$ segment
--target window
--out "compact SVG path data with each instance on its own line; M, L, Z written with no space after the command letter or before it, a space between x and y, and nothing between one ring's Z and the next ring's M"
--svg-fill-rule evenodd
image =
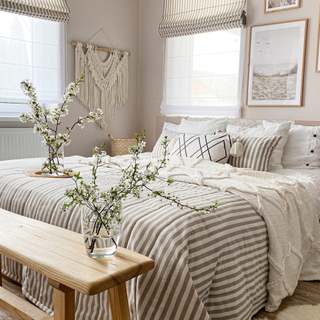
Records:
M22 112L28 111L27 102L27 98L23 93L20 87L20 82L25 79L30 79L36 87L38 96L38 101L42 103L56 103L61 102L61 97L65 88L65 48L64 23L33 18L21 15L0 11L0 117L17 117Z
M178 115L183 116L188 115L211 116L239 116L240 112L241 94L241 84L243 75L242 66L243 68L242 57L244 56L243 47L244 49L243 40L244 33L242 28L223 31L217 31L181 37L171 38L166 39L165 69L164 84L164 99L161 108L161 113L165 115Z

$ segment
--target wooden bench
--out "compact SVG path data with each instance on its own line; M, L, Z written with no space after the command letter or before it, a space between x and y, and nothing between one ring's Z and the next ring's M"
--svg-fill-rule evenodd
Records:
M119 247L115 256L103 259L93 259L88 257L85 252L82 235L74 232L25 217L0 209L0 307L24 320L48 320L53 318L30 303L19 298L2 287L1 270L1 255L8 257L48 277L48 282L54 289L54 320L75 320L75 306L74 295L76 290L86 295L94 295L108 290L112 316L114 320L129 320L130 318L125 282L154 268L154 261L142 255L123 248Z

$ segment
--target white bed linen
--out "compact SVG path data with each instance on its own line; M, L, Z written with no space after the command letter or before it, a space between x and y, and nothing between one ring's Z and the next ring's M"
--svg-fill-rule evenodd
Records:
M286 176L292 178L296 179L302 183L304 185L314 202L319 219L320 221L320 169L311 169L313 170L307 169L278 169L276 170L271 170L271 172Z
M320 221L320 168L318 169L282 169L270 170L270 172L276 173L282 175L299 180L307 189L310 195L314 202L319 219ZM151 158L151 152L145 152L140 155L141 158Z

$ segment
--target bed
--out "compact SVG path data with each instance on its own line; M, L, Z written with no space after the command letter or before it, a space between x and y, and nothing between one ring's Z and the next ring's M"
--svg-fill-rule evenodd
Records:
M176 163L172 162L169 169L163 173L164 177L174 175L176 181L170 186L159 180L154 186L178 195L181 200L197 206L210 206L216 199L220 202L214 214L202 215L191 210L180 210L156 199L150 199L144 194L141 199L128 198L124 204L123 230L119 245L144 254L155 260L156 267L153 271L128 283L128 297L132 319L191 319L221 319L248 320L263 307L267 305L270 311L278 306L283 298L295 289L293 285L298 279L311 280L320 279L320 271L313 267L320 263L319 241L320 227L317 216L320 212L319 187L320 170L310 173L286 171L257 175L253 170L235 169L228 165L203 162L186 161L178 157ZM25 159L0 162L0 207L15 213L80 232L79 209L74 207L68 214L60 214L60 205L65 199L63 190L74 185L69 179L43 179L31 178L24 175L26 169L38 169L41 159ZM1 270L5 275L22 284L23 293L32 302L48 313L53 314L52 292L45 278L31 270L4 258ZM278 239L276 229L283 229L276 220L266 221L264 214L275 212L277 203L282 203L284 198L275 192L275 186L285 186L289 191L285 199L291 209L289 213L298 217L302 209L296 199L303 200L303 215L299 221L288 221L288 226L303 226L301 236L294 239L292 234L280 243L286 243L285 248L277 248L274 239ZM76 319L111 319L106 294L90 297L76 294ZM314 238L303 245L290 262L291 272L283 274L270 265L270 255L275 261L285 256L288 243L292 243L292 247L298 247L306 233ZM90 176L91 167L84 158L74 156L66 159L66 166L82 173L85 178ZM103 173L100 183L107 189L121 176L119 170L107 165L100 169ZM257 197L250 189L261 191L262 197ZM245 184L248 190L233 187ZM119 163L125 163L128 159L119 157ZM268 191L263 182L268 180ZM286 277L285 281L280 281L281 276ZM302 269L302 259L306 265Z

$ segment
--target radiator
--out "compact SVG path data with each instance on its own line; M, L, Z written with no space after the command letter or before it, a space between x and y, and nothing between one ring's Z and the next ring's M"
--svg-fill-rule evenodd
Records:
M39 157L41 156L41 139L38 135L33 133L33 128L0 128L0 160L5 160L26 158Z

